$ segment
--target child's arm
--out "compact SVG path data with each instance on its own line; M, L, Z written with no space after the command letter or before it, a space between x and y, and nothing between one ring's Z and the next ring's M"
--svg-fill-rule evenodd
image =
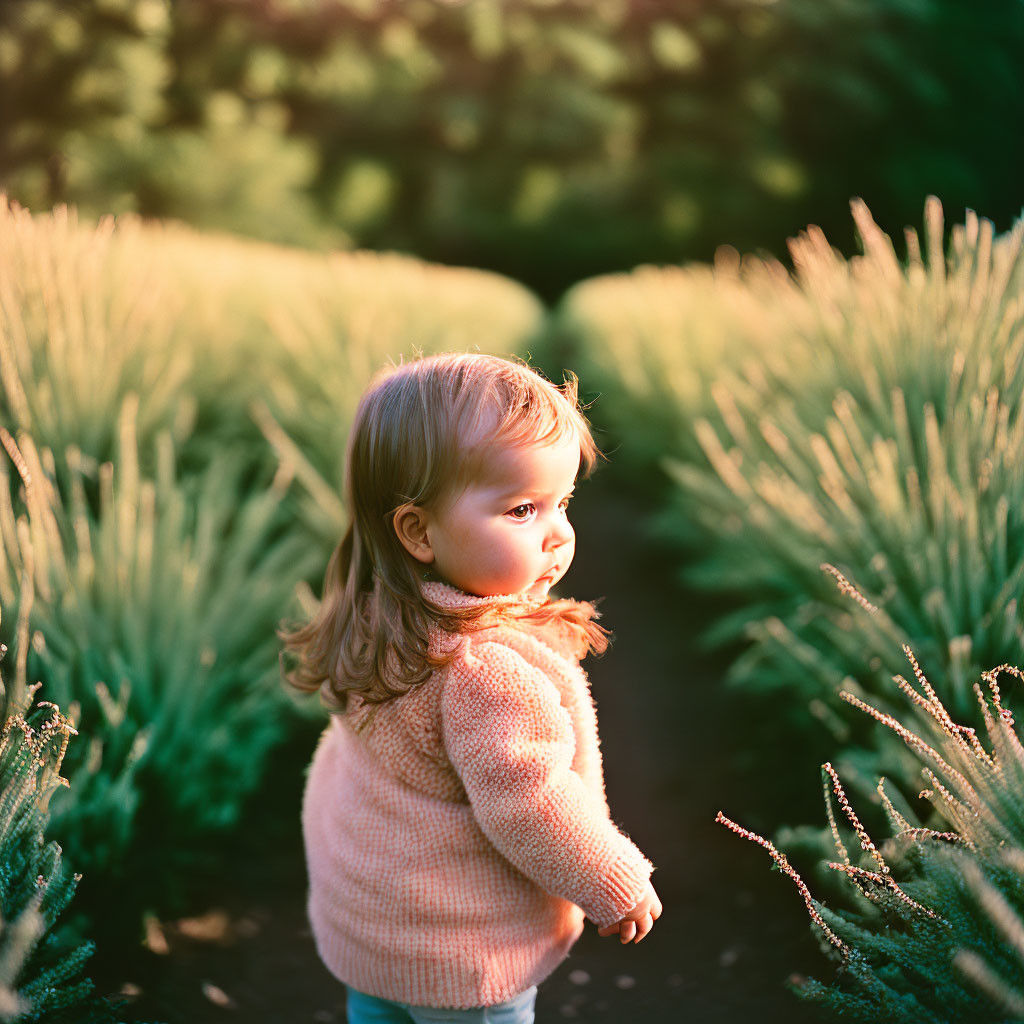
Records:
M464 786L478 823L491 842L516 868L548 892L576 903L599 928L622 921L645 895L653 865L608 817L605 806L571 767L576 743L571 721L551 680L512 649L498 642L469 643L450 665L442 699L442 727L447 753Z

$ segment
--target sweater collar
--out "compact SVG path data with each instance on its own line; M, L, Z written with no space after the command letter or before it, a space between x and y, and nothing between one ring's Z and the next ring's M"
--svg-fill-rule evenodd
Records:
M428 600L446 609L463 609L487 605L511 609L530 611L540 607L547 602L547 597L516 594L481 596L469 594L455 587L440 581L426 581L420 580L421 591Z

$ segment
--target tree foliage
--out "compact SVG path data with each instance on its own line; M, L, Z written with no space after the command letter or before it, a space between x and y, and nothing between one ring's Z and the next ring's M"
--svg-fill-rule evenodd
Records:
M852 194L865 197L884 226L910 221L927 191L953 209L984 207L1000 226L1021 209L1015 174L1024 141L1007 127L1021 120L1023 15L1015 0L997 0L977 18L955 0L749 0L627 3L623 0L259 0L107 0L70 4L52 0L7 0L0 24L0 86L8 108L0 151L0 180L17 199L37 210L70 200L92 213L129 210L282 240L403 250L440 261L497 268L552 296L583 277L644 262L708 258L718 244L780 252L785 236L810 221L846 241L845 205Z

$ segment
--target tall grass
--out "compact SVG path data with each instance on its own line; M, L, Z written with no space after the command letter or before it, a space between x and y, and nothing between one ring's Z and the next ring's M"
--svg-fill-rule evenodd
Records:
M182 343L180 324L185 311L183 297L162 265L160 248L146 244L146 231L138 221L105 219L95 226L81 225L75 211L62 206L46 217L36 217L0 197L0 419L10 431L24 430L61 456L69 443L98 459L109 457L115 442L117 410L127 392L146 395L137 428L146 439L164 427L180 439L190 428L195 404L184 401L188 383L195 378L192 347Z
M491 273L429 265L396 253L310 253L121 216L86 224L66 207L40 217L0 203L0 436L9 457L0 468L0 602L21 612L22 532L30 534L35 552L28 664L82 735L66 759L71 788L54 797L50 827L96 891L118 882L128 911L175 900L197 859L209 856L211 838L233 824L266 770L268 754L297 720L280 684L276 624L316 601L311 589L342 533L341 460L355 403L374 369L425 350L473 349L524 352L543 319L539 302L522 287Z
M892 638L909 644L933 665L934 682L955 715L975 715L969 682L986 664L1023 660L1022 635L1017 612L1024 585L1024 385L1024 220L1007 235L994 240L991 223L969 215L965 226L953 231L948 258L943 256L941 210L934 200L927 205L925 254L910 230L906 267L861 204L854 206L865 254L848 262L838 258L819 235L809 233L792 246L800 287L818 322L815 333L766 360L723 373L714 394L723 427L701 418L695 428L708 463L672 461L668 468L680 489L661 526L684 514L698 522L708 547L691 579L705 586L741 588L748 600L725 632L743 627L753 646L733 667L732 679L763 690L797 690L799 708L816 697L830 704L847 676L880 695L892 670ZM848 615L817 569L822 560L833 563L882 609L866 637L851 638Z
M594 412L616 446L615 473L628 476L650 493L657 493L664 478L663 461L671 455L693 459L701 455L693 425L702 417L718 418L711 394L723 369L743 364L784 347L810 318L798 288L779 262L741 255L729 246L718 248L713 265L663 266L643 265L626 274L611 274L584 280L568 290L554 313L551 324L552 342L562 346L590 389L602 393Z
M1018 609L1024 586L1024 257L1024 219L1003 237L970 211L946 244L942 208L934 196L926 203L924 238L908 228L903 260L859 200L851 204L864 253L845 260L813 226L791 243L792 275L770 260L721 258L711 274L706 268L642 269L626 276L581 284L564 315L574 317L585 357L608 389L601 402L625 447L634 432L645 449L647 472L659 472L662 509L655 508L653 532L675 551L685 585L729 593L736 613L717 623L711 639L746 646L729 673L732 683L785 698L778 709L810 729L823 721L840 739L848 736L836 695L847 680L884 698L899 643L908 643L933 666L934 683L955 714L973 715L970 682L985 665L1024 659ZM831 562L882 609L861 636L851 637L850 616L818 569Z
M20 505L11 504L6 466L0 470L1 599L7 607L21 608L17 579L27 570L19 535L29 533L35 550L30 663L55 701L64 707L83 737L67 761L72 789L54 800L52 829L80 866L97 878L150 877L156 863L178 870L206 836L235 822L244 799L261 778L266 755L288 726L288 705L280 687L274 623L294 598L295 585L319 560L298 532L275 537L272 532L290 477L282 470L261 494L246 494L238 484L247 462L235 452L222 449L199 477L177 480L172 439L167 431L157 435L156 479L140 474L134 402L130 395L120 415L117 460L93 466L70 447L71 498L63 504L55 487L52 451L38 450L29 435L0 433L22 481ZM84 480L91 470L99 476L100 512L94 516L85 498Z
M424 353L455 350L527 356L544 328L544 310L531 292L498 275L475 269L434 266L397 253L358 252L325 257L322 273L309 280L295 298L267 305L266 318L275 342L263 354L261 391L248 410L278 454L292 464L307 496L301 505L303 526L332 550L346 525L341 505L343 456L358 399L377 368Z
M250 459L249 480L271 473L282 455L296 469L311 496L300 504L299 521L328 554L341 531L340 476L347 429L359 396L375 368L422 351L477 350L507 354L526 353L541 331L544 311L535 296L513 281L485 271L431 264L398 253L350 252L317 253L197 231L173 222L146 222L135 216L105 217L95 224L82 222L73 208L60 207L41 217L0 201L0 423L29 433L40 447L51 448L62 493L70 478L64 455L69 445L97 463L114 458L117 419L127 394L138 394L137 430L145 468L150 468L156 433L169 430L185 474L202 471L220 447L236 445Z

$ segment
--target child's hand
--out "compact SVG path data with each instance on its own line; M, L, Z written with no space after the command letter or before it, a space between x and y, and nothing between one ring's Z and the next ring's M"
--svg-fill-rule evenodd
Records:
M599 933L603 938L618 932L623 945L633 941L638 943L653 928L653 922L659 918L662 912L662 905L651 883L648 880L647 889L637 906L618 922L599 929Z

